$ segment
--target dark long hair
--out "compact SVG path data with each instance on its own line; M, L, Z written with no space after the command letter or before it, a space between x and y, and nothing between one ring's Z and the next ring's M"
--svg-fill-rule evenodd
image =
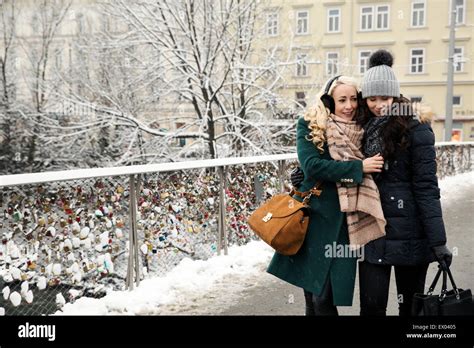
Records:
M402 115L396 116L390 116L389 120L381 131L382 140L384 145L384 153L382 154L384 158L389 160L394 158L397 153L404 150L408 147L408 134L411 120L413 119L413 114L406 115ZM364 127L371 118L376 116L372 113L368 107L366 99L359 98L359 109L355 119L357 123ZM397 103L398 110L411 110L411 105L410 100L400 95L400 97L396 97L393 99L392 110Z

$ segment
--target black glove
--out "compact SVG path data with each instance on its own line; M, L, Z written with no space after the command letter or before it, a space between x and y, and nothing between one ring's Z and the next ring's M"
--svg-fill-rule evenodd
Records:
M291 173L290 177L291 183L295 188L299 187L304 180L304 173L300 167L296 167Z
M431 248L436 258L439 263L442 270L446 271L449 267L451 264L453 255L446 245L439 245L441 246L437 246L431 247Z

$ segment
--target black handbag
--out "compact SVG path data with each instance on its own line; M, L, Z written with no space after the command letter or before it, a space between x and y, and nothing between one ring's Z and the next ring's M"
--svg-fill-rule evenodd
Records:
M413 298L412 311L412 316L441 316L474 315L474 302L470 288L465 290L457 288L449 268L449 266L445 272L439 269L430 287L427 294L416 293ZM441 293L437 296L432 294L442 272L443 278ZM453 289L448 291L447 288L447 275L449 276Z

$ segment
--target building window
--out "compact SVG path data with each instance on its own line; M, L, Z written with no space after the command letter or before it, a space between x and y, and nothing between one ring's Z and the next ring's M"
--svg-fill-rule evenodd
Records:
M181 146L179 147L184 147L186 144L186 138L177 138L176 145ZM185 125L184 123L180 122L176 122L175 124L176 130L183 128Z
M360 29L364 31L365 30L372 30L373 14L373 10L375 9L371 6L372 7L362 7L361 10L361 25Z
M337 75L338 73L338 66L337 68L338 60L338 53L336 52L329 52L328 54L327 52L326 67L326 74L329 76Z
M460 107L461 105L461 100L462 102L461 96L453 96L452 103L454 108L455 107Z
M300 35L308 34L309 32L308 24L309 22L309 12L308 10L304 10L302 11L297 11L297 16L296 14L297 20L297 34Z
M415 74L424 72L424 48L418 48L416 49L411 49L410 60L410 73Z
M385 30L389 29L389 24L390 12L389 5L379 5L377 6L367 6L361 7L360 29L361 31L380 30Z
M424 27L425 25L425 0L414 0L412 3L412 19L411 23L412 27Z
M454 57L453 55L454 61L454 71L457 72L462 72L464 67L464 63L463 65L464 59L464 47L455 47L454 50Z
M463 133L462 124L457 124L453 123L453 125L451 137L451 141L458 141L456 142L462 141L463 135ZM460 128L457 128L458 127Z
M279 19L278 13L270 13L268 14L267 15L267 36L276 36L278 35Z
M449 10L449 21L448 25L451 21L451 7L452 3L451 1L455 1L456 19L455 24L457 25L461 24L465 24L465 13L466 11L465 0L450 0L448 12Z
M84 33L85 29L85 18L83 14L81 13L80 13L76 15L77 30L80 34Z
M376 9L376 18L377 16L376 29L379 30L385 30L389 28L389 6L387 5L383 5L381 6L377 6Z
M296 97L297 107L305 107L307 106L306 101L306 93L304 92L296 92Z
M40 18L37 12L34 12L32 16L32 19L31 28L33 31L33 33L38 33L40 32L41 22Z
M307 62L307 54L298 54L297 57L296 71L296 75L300 77L306 76L308 75Z
M359 51L359 72L361 75L364 74L368 67L368 60L370 56L371 52L372 51Z
M328 24L327 31L330 32L340 32L340 9L338 8L331 8L329 9L328 10L328 17L327 15L328 20Z
M58 70L61 71L62 67L62 53L61 55L62 50L58 49L56 49L55 54L55 65Z

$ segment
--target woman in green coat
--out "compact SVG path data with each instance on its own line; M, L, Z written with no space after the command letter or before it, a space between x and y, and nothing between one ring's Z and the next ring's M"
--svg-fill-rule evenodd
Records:
M310 222L304 243L296 255L285 256L275 252L267 271L279 278L304 289L306 304L306 315L338 315L336 306L352 306L358 248L366 242L383 236L385 223L383 216L374 217L369 214L359 215L358 203L353 204L353 199L366 202L359 191L360 186L372 177L367 173L380 172L383 164L383 158L378 155L363 160L363 156L359 153L363 131L353 120L357 109L357 98L358 88L354 78L340 76L330 79L324 89L318 94L317 103L297 123L297 148L298 158L304 173L304 180L299 188L302 192L311 190L318 182L322 182L320 197L312 196L310 200ZM376 189L365 196L374 196L367 210L381 211L379 198ZM369 221L369 229L360 226L360 220ZM350 249L344 247L351 245ZM370 205L375 203L375 208Z

